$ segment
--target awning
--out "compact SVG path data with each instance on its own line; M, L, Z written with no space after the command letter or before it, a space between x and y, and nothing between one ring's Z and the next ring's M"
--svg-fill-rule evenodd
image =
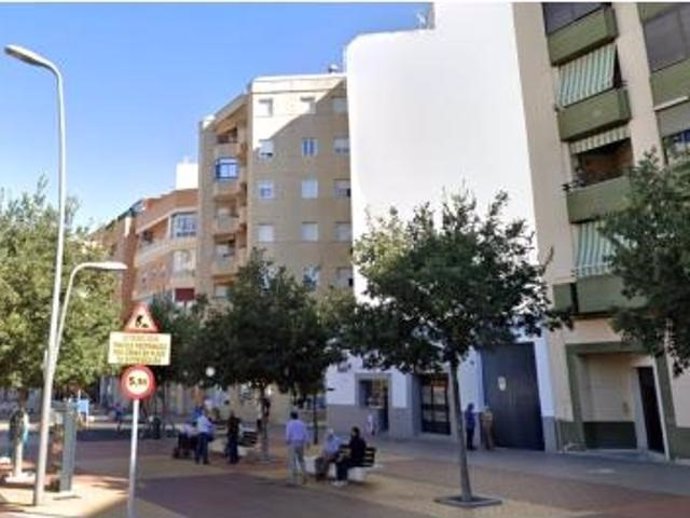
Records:
M578 154L629 138L629 134L627 126L621 126L574 142L569 145L571 155Z
M606 258L613 254L613 247L611 243L600 234L598 229L602 225L601 221L594 221L578 225L578 232L576 258L575 273L576 277L583 277L606 274L610 271L610 263Z
M615 45L612 43L587 54L560 67L559 72L560 81L558 102L560 106L564 107L605 91L613 87L614 75L614 68L616 56Z

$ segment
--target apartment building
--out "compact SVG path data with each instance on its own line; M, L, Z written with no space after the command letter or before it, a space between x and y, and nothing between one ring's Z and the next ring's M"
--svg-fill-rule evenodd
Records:
M438 3L426 15L422 26L412 30L360 35L346 47L346 56L351 142L353 227L355 238L367 232L367 213L384 216L392 205L403 218L410 218L413 208L428 201L437 210L446 195L467 187L475 194L481 212L501 189L511 196L505 217L533 220L527 147L521 104L519 74L512 28L511 6ZM370 414L378 423L379 431L393 437L432 436L452 440L457 426L448 373L405 374L397 370L366 369L359 358L353 357L327 371L327 408L329 425L343 431L355 423L364 428ZM542 338L523 337L518 344L501 346L489 351L473 350L459 369L462 406L472 403L479 412L489 406L494 413L497 444L504 446L539 449L549 447L553 417L546 342ZM360 297L366 286L365 279L355 275L355 290Z
M598 218L622 206L629 185L624 172L653 148L666 160L665 144L687 147L690 124L690 4L659 3L519 3L514 5L514 20L528 140L538 240L542 257L553 254L546 273L556 306L574 311L574 327L548 335L556 416L556 437L559 447L622 448L656 452L670 458L690 456L690 374L675 378L665 357L652 358L636 347L624 345L610 326L611 308L641 303L621 295L622 280L612 275L606 258L611 248L598 232Z
M145 198L136 202L119 216L98 230L93 236L110 250L110 259L121 261L128 265L128 269L121 278L119 291L123 306L122 321L126 321L137 302L150 303L155 296L168 296L179 305L189 305L195 298L196 290L197 218L198 207L197 184L197 164L188 162L177 164L175 190L160 196ZM119 387L116 379L108 379L101 384L102 397L109 401L119 398ZM181 412L190 404L189 397L179 386L173 390L173 410Z
M252 248L264 249L267 256L277 264L286 266L292 274L310 284L319 294L331 286L350 287L352 278L351 257L349 142L345 77L334 74L264 77L254 79L245 92L200 124L200 173L199 206L200 222L198 291L222 300L238 270L247 260Z
M254 248L264 250L266 257L277 265L284 266L296 277L312 288L317 296L333 286L349 289L352 284L351 249L349 139L345 77L340 74L259 77L250 82L246 91L217 112L203 120L200 126L199 165L199 204L200 228L198 246L197 291L217 301L224 301L234 278ZM251 391L246 386L227 391L230 405L245 421L256 418ZM290 404L289 397L277 394L271 395L271 414L279 420L287 417Z

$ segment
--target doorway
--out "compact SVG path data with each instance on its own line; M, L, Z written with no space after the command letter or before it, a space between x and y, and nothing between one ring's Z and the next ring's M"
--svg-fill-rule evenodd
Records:
M445 374L437 375L420 375L421 404L421 432L428 433L450 435L451 429L450 410L448 392L448 376Z
M652 367L638 367L638 376L644 421L645 426L648 449L659 452L664 453L665 449L664 447L663 434L656 390L654 372Z
M481 351L483 385L486 403L490 408L494 416L494 437L496 445L506 447L544 450L544 443L541 412L534 348L532 342L499 346Z

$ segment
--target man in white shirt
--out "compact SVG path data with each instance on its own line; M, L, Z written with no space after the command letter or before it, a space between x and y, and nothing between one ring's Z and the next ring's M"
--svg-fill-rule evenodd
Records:
M208 416L208 411L204 410L202 414L198 417L196 422L197 436L197 442L195 454L195 462L198 464L202 459L204 464L209 464L208 455L208 444L213 437L213 429L214 427L212 422Z
M306 473L304 455L304 451L309 439L306 425L298 417L297 411L291 411L290 418L286 425L285 436L285 440L288 447L288 458L291 481L296 484L298 475L298 465L302 480L302 484L306 483Z

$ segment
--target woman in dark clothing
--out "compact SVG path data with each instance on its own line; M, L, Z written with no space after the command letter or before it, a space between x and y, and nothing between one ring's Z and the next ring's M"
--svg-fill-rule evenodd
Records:
M240 419L235 416L234 412L231 411L227 424L227 437L226 456L229 464L236 464L239 460L238 450L239 436Z
M366 442L361 437L360 431L358 427L352 427L351 436L348 446L349 453L340 457L336 462L337 479L333 484L337 486L344 486L347 482L348 470L353 467L361 466L364 460L366 451Z
M473 445L475 427L476 425L476 418L473 403L469 403L465 412L465 420L466 438L467 450L475 450L474 443Z

